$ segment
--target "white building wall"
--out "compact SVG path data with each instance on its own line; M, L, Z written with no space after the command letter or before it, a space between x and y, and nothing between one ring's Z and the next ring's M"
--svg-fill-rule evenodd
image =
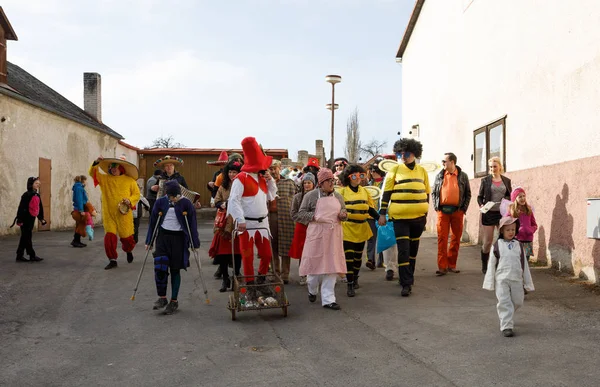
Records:
M7 119L0 123L0 177L0 235L17 231L18 227L8 228L13 221L21 196L26 190L27 177L39 175L39 157L50 159L52 164L51 201L51 229L63 229L72 227L74 223L70 214L72 210L72 187L74 177L79 174L87 175L90 166L94 159L101 155L112 157L125 153L130 161L137 164L137 158L129 154L132 150L122 151L118 145L118 140L95 130L28 104L0 94L0 111ZM93 180L89 177L87 187L89 199L98 211L97 223L101 220L100 188L93 188Z
M508 170L519 170L592 156L600 154L597 132L600 127L599 101L600 96L600 2L592 0L561 1L504 0L500 1L426 0L404 55L402 64L403 78L403 132L416 123L420 126L420 137L424 144L423 160L438 160L444 152L453 151L459 157L459 164L473 178L473 131L496 119L506 115L506 158Z

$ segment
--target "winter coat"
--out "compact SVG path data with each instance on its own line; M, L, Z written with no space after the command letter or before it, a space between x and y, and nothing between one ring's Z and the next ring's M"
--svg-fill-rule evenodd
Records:
M80 212L85 212L85 205L88 201L88 196L83 184L80 182L75 182L72 188L73 194L73 210Z
M524 213L520 214L519 219L518 217L519 223L519 229L517 235L516 233L516 238L521 242L533 242L533 235L537 230L538 227L534 216L533 212L529 215Z

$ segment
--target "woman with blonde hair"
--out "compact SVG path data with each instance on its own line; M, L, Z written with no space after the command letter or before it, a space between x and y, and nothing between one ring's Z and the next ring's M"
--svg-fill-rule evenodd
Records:
M482 207L490 202L494 203L490 209L481 215L481 220L483 228L483 243L481 253L482 271L485 275L487 269L489 257L494 235L494 231L499 225L500 220L502 216L500 212L500 204L503 198L510 199L512 189L511 184L511 180L503 175L504 171L503 165L499 157L496 156L489 159L488 164L490 174L481 179L479 193L477 198L479 206Z

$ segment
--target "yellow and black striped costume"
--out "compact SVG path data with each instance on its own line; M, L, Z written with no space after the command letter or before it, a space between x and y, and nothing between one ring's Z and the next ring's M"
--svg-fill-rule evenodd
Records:
M342 222L344 245L344 250L346 259L347 271L346 277L349 283L353 283L358 276L362 262L362 254L364 249L365 243L373 234L367 220L375 210L375 206L373 200L369 194L362 186L358 186L356 192L350 187L344 187L338 191L344 199L345 204L348 217L346 221Z
M382 201L381 209L387 211L390 220L403 219L413 219L421 217L425 215L429 208L427 197L431 192L428 176L427 172L420 166L416 164L413 171L404 164L400 164L387 174L384 185L384 194ZM389 196L389 203L385 198ZM389 193L392 193L390 198Z
M394 228L398 250L398 269L401 286L412 286L414 279L414 274L420 239L426 223L426 217L429 207L428 199L431 189L427 172L417 164L412 164L413 169L401 162L386 175L380 213L383 215L388 214L390 220L394 222Z

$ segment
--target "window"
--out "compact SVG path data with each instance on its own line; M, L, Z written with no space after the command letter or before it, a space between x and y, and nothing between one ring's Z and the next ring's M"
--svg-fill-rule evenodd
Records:
M496 156L501 159L505 170L506 170L505 149L505 126L506 116L501 119L493 122L474 131L474 173L475 177L481 177L486 175L488 168L487 163L490 158Z

